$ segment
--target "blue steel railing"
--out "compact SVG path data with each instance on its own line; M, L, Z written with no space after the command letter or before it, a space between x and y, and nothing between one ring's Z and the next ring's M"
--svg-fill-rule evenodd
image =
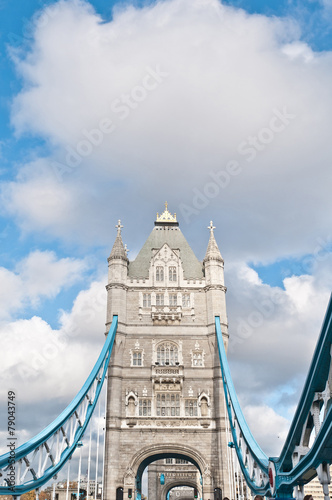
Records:
M253 437L242 412L235 390L231 376L224 346L220 323L220 318L216 316L215 320L216 332L223 384L227 410L233 442L229 444L235 448L239 463L242 473L249 487L255 494L266 495L270 488L268 474L268 458L259 446Z
M235 449L241 470L248 485L254 494L269 495L286 498L292 497L294 488L302 497L303 491L303 486L317 475L323 487L326 500L329 498L328 492L329 474L328 466L332 463L332 366L331 361L332 339L332 295L330 300L304 388L286 440L279 458L268 458L260 448L253 437L245 420L236 395L229 368L223 341L219 317L215 318L216 332L227 411L233 442L229 445Z
M0 480L8 484L0 487L0 495L19 495L40 487L54 477L71 457L83 436L94 410L103 385L110 359L117 329L118 317L113 315L113 320L105 343L96 363L85 383L79 392L69 405L55 420L36 436L16 449L14 453L8 452L0 457ZM15 485L5 477L11 477L8 473L11 467L15 467Z
M307 482L316 476L317 470L321 464L332 464L332 381L331 358L332 334L332 296L331 296L320 334L305 384L287 437L279 458L272 460L277 471L276 482L276 488L281 490L285 487L294 486Z

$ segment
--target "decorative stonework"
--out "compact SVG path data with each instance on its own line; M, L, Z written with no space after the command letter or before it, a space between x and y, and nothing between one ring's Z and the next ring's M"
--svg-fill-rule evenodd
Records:
M131 362L131 367L143 367L144 365L144 349L140 347L140 344L138 340L136 340L134 349L129 349Z
M137 391L129 390L126 391L126 394L125 403L127 407L128 405L129 398L133 398L134 399L136 403L134 404L138 404L137 403L138 394Z
M201 347L200 349L200 345L198 341L196 341L195 345L195 349L190 351L191 355L191 363L192 367L199 367L203 368L205 363L204 362L205 352Z
M176 213L174 213L173 217L172 215L168 210L168 204L169 203L165 202L165 209L163 213L159 216L159 215L157 212L156 222L170 222L175 223L177 222L176 217Z
M176 215L170 214L167 205L164 213L158 216L151 234L134 260L128 261L128 250L122 242L121 223L117 229L116 244L109 262L107 326L111 323L114 314L118 316L118 329L109 370L106 427L104 500L116 500L116 488L123 488L124 500L128 497L127 487L132 489L132 498L136 498L141 484L135 480L140 465L154 456L174 452L179 459L191 459L201 467L196 481L190 470L181 472L174 461L165 478L176 481L183 479L198 487L199 497L213 500L215 487L221 488L224 496L231 498L225 459L227 444L224 428L224 406L220 396L214 400L214 394L222 394L222 379L214 376L216 347L213 331L213 317L220 316L225 343L227 343L227 322L222 260L215 241L212 225L207 254L203 263L198 260L179 228ZM166 498L156 475L153 492L149 493L149 498ZM164 345L165 352L158 357L158 348ZM203 477L203 486L199 485L200 473Z
M164 340L160 340L158 343L154 338L152 341L152 361L153 365L160 366L178 366L183 364L182 347L182 341L180 340L177 342ZM164 348L165 355L162 357L162 348Z

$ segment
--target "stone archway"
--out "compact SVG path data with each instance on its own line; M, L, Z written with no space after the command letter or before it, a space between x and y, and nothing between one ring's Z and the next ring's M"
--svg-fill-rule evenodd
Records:
M203 485L210 486L211 482L211 477L209 465L203 456L194 448L187 446L172 444L159 444L146 447L142 449L133 456L127 468L124 479L125 488L135 487L135 497L140 500L141 492L141 485L142 475L146 467L154 461L166 458L178 458L187 460L197 467L202 477ZM198 484L193 482L193 486L201 490ZM168 494L166 490L165 495ZM183 480L181 484L183 486Z

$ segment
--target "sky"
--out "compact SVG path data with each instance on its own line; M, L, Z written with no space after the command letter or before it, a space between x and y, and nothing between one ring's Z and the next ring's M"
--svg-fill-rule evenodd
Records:
M230 339L228 356L238 396L253 434L269 457L278 455L302 389L332 289L331 186L332 42L332 0L265 2L261 1L173 0L141 2L74 1L0 1L0 69L1 73L0 126L0 398L5 401L8 388L17 391L19 436L23 443L52 421L77 393L97 358L104 341L106 301L107 259L115 237L117 219L121 219L130 259L134 259L152 229L156 214L167 199L171 213L176 211L181 229L201 261L207 246L209 221L214 220L216 239L224 259ZM1 412L0 437L5 435L4 416Z

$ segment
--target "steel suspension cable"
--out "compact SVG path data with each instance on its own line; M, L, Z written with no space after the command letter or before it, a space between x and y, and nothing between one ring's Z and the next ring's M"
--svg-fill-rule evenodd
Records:
M99 449L100 429L100 400L99 398L98 405L98 416L97 435L96 455L96 462L95 481L95 491L94 500L98 499L97 498L98 480L98 469L99 453Z
M92 433L92 422L93 420L91 418L90 425L90 432L89 441L88 460L88 467L87 486L87 500L90 493L90 477L91 459L91 451Z
M80 484L81 468L81 464L82 454L81 450L82 446L80 446L79 451L79 462L78 475L77 492L77 500L81 499L80 498Z
M226 404L225 397L223 397L224 403L224 417L225 423L226 441L226 445L227 463L228 477L229 481L229 485L231 497L232 497L232 485L230 469L230 460L228 442L229 442L228 423L227 413L226 408Z
M106 425L107 403L107 399L108 391L107 393L108 387L108 377L106 374L105 381L105 413L104 418L105 422L104 433L103 454L102 471L102 485L101 496L101 500L104 500L104 475L105 465L106 445Z
M68 464L67 467L67 477L66 494L66 500L68 500L69 496L69 488L70 474L70 470L71 458L70 458L67 463Z

